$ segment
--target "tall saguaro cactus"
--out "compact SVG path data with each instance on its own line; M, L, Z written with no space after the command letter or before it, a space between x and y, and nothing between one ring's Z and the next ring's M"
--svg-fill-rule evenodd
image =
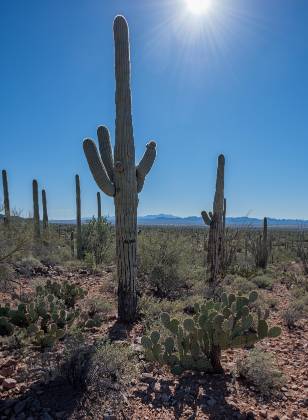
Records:
M38 185L37 180L33 180L32 184L33 196L33 212L34 232L34 238L36 239L40 239L40 223L39 206Z
M76 216L77 232L76 239L77 257L78 259L82 259L83 255L82 246L82 242L81 221L81 206L80 185L80 180L79 175L75 175L76 191Z
M43 215L43 230L46 231L47 231L48 227L48 218L47 203L46 192L44 188L42 191L42 197Z
M209 212L203 211L201 214L205 224L209 225L210 231L209 229L208 250L207 259L209 279L210 285L215 286L222 268L222 262L224 251L224 230L225 208L226 203L224 199L224 173L225 159L223 155L218 156L218 163L216 184L216 188L213 207L213 212Z
M114 154L112 151L108 129L104 127L99 127L97 132L99 144L100 156L93 141L89 139L84 140L84 151L92 174L98 186L108 195L114 197L115 209L116 239L117 270L118 280L118 316L120 321L128 322L135 321L137 304L136 283L137 264L136 260L137 238L137 217L138 195L142 190L145 178L152 166L156 155L156 143L152 141L148 143L145 153L139 164L135 166L135 153L131 106L130 73L130 57L129 34L127 22L123 16L117 16L114 21L115 63L116 93L115 92L116 114L115 141Z
M97 220L100 221L102 220L101 203L101 197L100 192L97 192Z
M5 216L4 223L8 225L10 221L10 207L9 194L8 185L7 174L6 170L2 170L3 191L4 199L4 206Z

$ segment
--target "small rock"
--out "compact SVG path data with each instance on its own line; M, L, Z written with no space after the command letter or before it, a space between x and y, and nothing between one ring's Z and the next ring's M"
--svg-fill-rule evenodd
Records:
M2 384L3 388L7 390L15 388L17 384L17 381L15 379L11 378L5 378Z
M262 418L267 418L267 411L265 410L261 410L260 413L259 413Z

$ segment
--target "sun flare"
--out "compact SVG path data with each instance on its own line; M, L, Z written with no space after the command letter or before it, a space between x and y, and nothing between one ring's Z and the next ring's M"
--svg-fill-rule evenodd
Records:
M185 0L187 7L187 8L192 14L197 15L202 15L207 13L211 10L212 6L212 0Z

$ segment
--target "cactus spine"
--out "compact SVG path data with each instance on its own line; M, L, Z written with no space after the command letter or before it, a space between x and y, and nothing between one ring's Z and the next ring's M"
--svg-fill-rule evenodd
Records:
M222 268L222 263L224 251L224 235L225 213L226 203L224 197L224 173L225 159L223 154L218 157L217 177L216 182L216 188L213 207L213 213L204 211L201 214L205 224L209 225L208 252L207 256L208 272L209 281L210 285L215 286Z
M117 16L114 21L115 65L116 91L115 95L116 111L116 122L114 155L112 151L108 129L104 127L98 127L98 136L100 155L99 155L94 142L88 139L84 140L84 149L91 172L98 186L108 195L114 197L115 209L117 267L118 283L118 316L120 321L131 322L135 320L137 304L136 281L137 264L136 259L137 237L137 216L138 194L142 190L145 178L152 166L156 155L156 144L152 141L148 143L146 151L138 166L135 165L135 152L131 108L130 69L130 57L129 34L127 22L123 16Z
M39 240L41 235L40 230L40 221L39 208L38 189L38 185L37 180L33 180L32 184L33 196L33 212L34 232L34 238Z
M4 223L8 225L10 221L10 209L9 194L8 185L7 174L6 170L2 170L3 191L4 199L4 206L5 216Z
M79 175L75 175L76 191L76 213L77 233L76 239L77 253L77 257L78 259L82 259L83 255L82 248L82 243L81 222L81 207L80 186L80 180Z
M48 218L47 203L46 192L44 188L42 191L42 197L43 215L43 230L46 231L47 231L48 227Z
M100 192L97 192L97 217L98 221L101 221L102 220L101 205L101 197Z

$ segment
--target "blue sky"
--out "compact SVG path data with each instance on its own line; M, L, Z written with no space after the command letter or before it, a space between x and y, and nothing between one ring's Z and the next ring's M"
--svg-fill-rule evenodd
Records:
M141 156L148 139L156 139L158 146L158 156L140 197L139 214L170 213L178 215L198 215L202 209L211 209L214 189L217 155L224 152L226 158L226 193L229 216L241 215L304 218L308 219L308 43L308 0L213 0L208 14L197 16L190 14L184 0L0 0L0 114L1 132L0 167L8 170L12 206L26 214L31 211L31 180L37 178L40 188L46 188L50 218L72 218L75 214L74 175L80 173L82 193L82 214L89 217L96 212L96 186L89 171L82 149L82 139L89 136L95 138L96 127L101 124L108 125L114 141L114 86L112 21L116 14L124 14L129 22L131 38L133 117L137 161ZM104 214L114 214L112 199L102 195Z

